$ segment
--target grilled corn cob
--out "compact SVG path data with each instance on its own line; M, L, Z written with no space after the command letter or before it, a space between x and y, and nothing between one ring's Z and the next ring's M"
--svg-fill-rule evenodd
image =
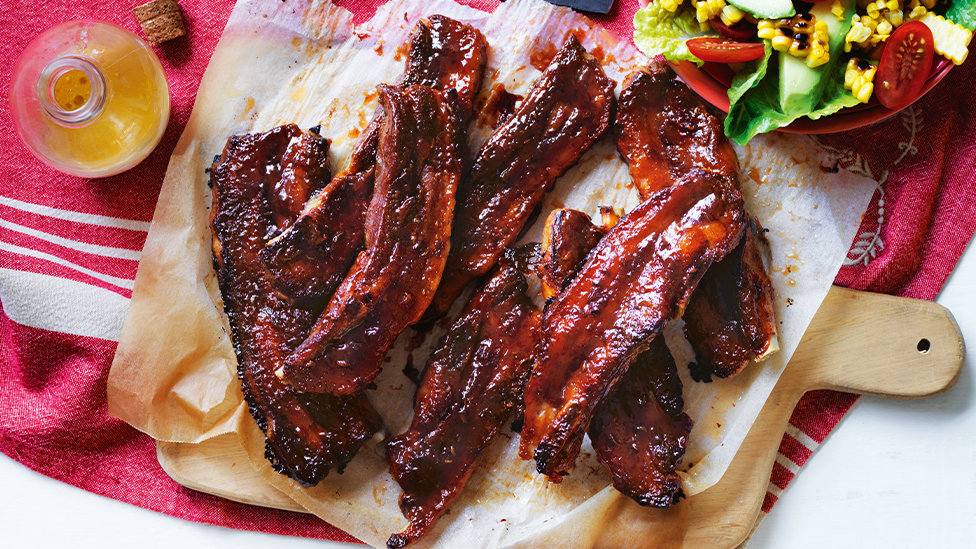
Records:
M855 57L849 60L845 73L845 88L851 90L856 98L862 103L868 102L873 92L874 86L873 81L877 70L876 66L866 61L862 61Z
M937 53L944 56L957 65L963 63L968 55L968 47L972 37L972 32L947 20L943 17L929 11L926 11L917 17L909 16L914 20L920 21L927 25L932 32L934 40L934 48ZM916 14L914 9L912 15Z
M757 25L757 34L759 38L769 39L774 50L787 52L796 57L805 58L806 64L811 68L824 64L829 60L828 29L826 22L819 20L810 13L796 15L790 19L760 20Z

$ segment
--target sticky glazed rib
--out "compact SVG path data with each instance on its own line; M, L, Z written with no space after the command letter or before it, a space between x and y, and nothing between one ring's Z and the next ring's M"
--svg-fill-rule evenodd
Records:
M665 61L652 61L649 66L637 69L626 78L621 92L614 124L617 147L627 162L636 187L645 200L657 191L674 184L685 175L696 169L713 172L738 179L738 161L736 153L724 134L722 123L709 112L701 98L677 79Z
M342 469L366 441L382 428L382 421L365 396L340 397L298 394L279 380L273 372L284 364L284 357L302 341L314 322L318 311L294 308L278 297L266 279L258 254L268 235L275 231L277 223L287 223L292 217L294 203L276 192L286 187L298 197L313 192L314 184L301 174L325 173L328 168L314 163L324 161L328 142L317 136L300 132L296 126L288 125L260 134L232 136L212 170L213 202L211 223L217 278L230 324L243 392L252 414L266 436L266 455L276 470L306 485L315 485L333 468Z
M681 481L675 470L683 458L693 421L682 411L681 384L673 358L661 336L651 341L649 348L636 359L624 379L596 410L589 425L588 433L599 459L609 472L615 488L643 506L668 507L682 497Z
M697 381L711 381L712 376L726 378L734 376L752 361L763 359L772 349L776 336L771 282L765 266L768 261L768 248L758 223L750 218L750 227L739 245L721 261L712 266L706 273L690 301L684 315L686 336L697 354L697 362L691 366L692 377Z
M626 159L636 185L645 199L658 190L676 184L681 177L695 169L705 169L727 178L738 187L738 161L734 150L724 134L721 122L707 109L702 99L677 79L665 62L658 62L634 72L626 79L619 103L615 126L618 148ZM754 360L760 359L777 348L775 317L772 306L772 285L761 255L769 253L754 222L747 236L729 256L706 272L684 315L686 335L699 357L691 372L696 380L710 380L713 375L724 378L733 376Z
M434 318L443 314L470 281L488 272L498 259L505 247L512 244L544 195L553 185L555 180L570 168L607 128L614 97L614 83L605 74L599 62L585 51L574 36L570 35L565 44L534 85L514 114L492 134L479 153L471 172L460 187L451 238L451 250L443 281L425 318Z
M542 256L538 266L538 273L542 285L543 297L548 300L563 290L576 274L582 265L587 255L607 232L593 224L585 213L573 209L561 208L552 211L546 220L543 231L541 247Z
M373 195L365 218L366 248L358 257L306 339L285 361L284 380L299 390L306 392L325 392L338 395L351 394L367 388L379 372L382 360L401 331L418 320L428 305L441 278L448 251L456 187L462 171L461 143L462 135L454 108L456 94L452 91L442 93L426 86L411 86L405 89L382 85L378 89L384 114L378 141L376 174Z
M272 184L266 187L269 194L268 198L274 225L280 231L285 229L297 219L307 201L317 192L327 185L331 177L328 160L329 141L312 132L298 132L296 126L290 125L269 130L284 137L286 134L290 140L285 147L278 166L280 173L276 173Z
M405 547L429 531L434 523L462 491L470 476L477 460L520 405L533 360L540 315L526 296L527 285L524 276L513 266L501 261L484 285L474 295L430 358L416 396L415 413L410 428L390 441L387 448L387 459L393 476L403 489L399 506L410 522L407 529L390 537L387 545L391 548Z
M313 198L292 228L270 242L261 255L276 289L287 299L301 305L324 304L345 277L357 255L364 247L364 221L373 188L379 131L383 116L381 108L364 130L348 164L322 193ZM474 97L480 88L487 57L485 39L477 29L444 16L435 15L426 20L420 20L411 35L405 70L398 80L398 86L425 85L440 90L456 89L458 97L458 115L463 129L472 115Z
M457 92L457 112L462 128L466 126L473 116L474 100L480 89L487 60L487 41L476 28L441 15L432 15L426 20L419 21L411 36L411 43L404 72L397 84L402 87L413 85L426 85L442 91L453 89Z
M363 230L364 216L373 188L375 165L375 154L379 125L370 124L363 133L348 166L332 180L324 190L309 201L305 209L290 228L271 240L259 256L269 275L269 280L282 298L297 305L321 308L347 273L357 254L363 247Z
M742 196L735 186L709 172L693 171L674 186L658 192L629 213L600 241L573 282L553 300L544 315L537 364L525 392L525 420L519 452L523 459L534 457L538 471L557 483L573 466L586 428L597 406L615 388L636 356L662 331L666 323L680 315L703 272L737 244L745 227Z
M638 356L618 385L596 408L587 431L600 461L606 467L616 489L644 506L668 507L681 496L681 484L676 469L683 457L693 422L683 411L682 384L673 358L662 336L650 341L649 348ZM604 228L594 226L587 215L575 210L555 210L547 219L543 235L543 254L538 266L544 287L556 288L556 294L568 285L599 238L618 222L604 209Z

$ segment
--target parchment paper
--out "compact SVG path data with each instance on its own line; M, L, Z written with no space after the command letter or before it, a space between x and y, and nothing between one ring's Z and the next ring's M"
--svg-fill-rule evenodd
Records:
M446 1L398 0L380 9L372 20L353 30L351 14L324 1L243 0L237 4L203 79L191 119L172 158L136 278L133 298L108 382L109 412L160 440L195 443L226 432L236 432L260 475L311 511L369 544L383 546L390 533L406 527L397 505L400 490L387 471L382 443L363 450L341 475L332 474L315 488L303 488L273 471L263 457L264 440L243 403L236 375L236 362L213 268L210 248L208 168L230 134L266 130L279 124L322 125L321 134L333 140L330 156L334 172L342 167L375 108L375 84L393 81L403 71L404 43L419 17L440 13L479 27L489 41L489 62L482 94L499 82L511 93L524 95L540 73L533 65L533 53L558 50L569 32L574 32L617 82L646 59L627 41L620 41L574 12L536 0L505 1L492 15ZM734 378L706 384L692 382L682 364L689 351L673 326L668 334L685 386L686 412L696 421L683 466L684 490L692 496L719 481L823 299L849 247L876 182L829 168L827 156L811 138L775 134L758 137L739 151L746 205L769 231L780 351ZM517 459L517 434L507 431L486 451L462 496L419 546L474 547L564 546L589 547L613 540L635 546L666 546L675 533L653 526L683 512L680 505L668 510L643 509L615 491L587 443L573 474L557 486L535 474L533 464ZM598 142L557 184L524 241L539 241L546 214L554 207L574 207L596 217L600 204L629 210L639 202L628 172L609 135ZM392 434L402 432L410 422L414 386L401 372L408 360L420 367L442 332L435 329L420 347L408 352L409 330L398 341L370 397ZM475 122L469 133L470 150L476 152L491 130Z

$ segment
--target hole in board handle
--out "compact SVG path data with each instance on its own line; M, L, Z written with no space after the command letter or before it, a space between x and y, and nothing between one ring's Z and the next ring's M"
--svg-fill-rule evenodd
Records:
M927 339L924 338L919 341L917 345L917 349L919 353L924 354L928 353L931 347L931 342Z

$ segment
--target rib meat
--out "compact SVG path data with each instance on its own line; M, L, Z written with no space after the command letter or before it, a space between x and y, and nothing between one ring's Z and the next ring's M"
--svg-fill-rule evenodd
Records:
M610 474L614 487L643 506L668 507L681 497L681 481L675 470L682 460L693 423L687 415L681 412L681 384L674 361L661 336L652 341L649 348L637 358L624 379L596 410L589 425L588 433L598 457ZM678 405L667 406L677 400Z
M576 274L582 265L587 255L607 232L594 225L585 213L572 209L562 208L551 211L544 226L541 246L542 256L538 266L538 273L542 285L543 297L548 300L561 292Z
M522 394L532 366L540 315L525 294L527 287L525 279L515 267L501 261L485 284L473 297L430 358L417 394L415 412L410 429L390 441L386 451L391 473L403 489L399 505L410 523L406 530L389 538L388 548L405 547L429 531L437 519L459 495L470 476L477 460L522 402Z
M432 15L426 21L420 20L412 35L404 73L397 83L400 87L415 85L426 85L442 91L453 89L457 92L457 112L462 128L466 126L473 116L474 100L480 89L487 58L487 43L483 35L475 28L441 15Z
M279 299L266 279L258 254L269 235L294 218L294 197L306 196L315 191L314 173L327 182L327 140L301 132L291 124L264 133L232 136L212 170L213 202L211 223L217 276L230 326L244 395L253 416L266 436L266 455L276 470L308 486L318 483L333 468L342 469L365 442L383 427L380 418L364 395L345 397L298 394L279 380L273 372L284 363L284 358L304 339L315 320L318 311L298 309ZM286 197L280 190L289 189Z
M297 305L321 308L347 273L358 252L362 249L364 214L372 192L375 167L375 154L379 125L370 124L363 133L348 166L332 180L324 190L309 201L304 210L291 227L269 242L259 256L269 274L269 279L281 297Z
M768 256L768 247L756 222L751 219L750 228L738 246L721 261L712 266L706 273L692 297L684 314L685 333L697 356L697 362L691 366L692 377L698 381L711 381L712 376L727 378L735 375L751 362L769 354L776 334L771 284L762 256Z
M536 207L557 178L567 171L608 127L612 105L614 84L605 74L599 62L585 51L574 36L570 35L563 48L545 70L514 114L492 134L479 153L471 172L460 189L451 241L451 250L443 281L426 316L432 318L442 315L470 281L488 272L498 259L505 247L513 243Z
M418 320L427 307L440 280L447 255L456 187L462 171L461 144L462 134L454 108L454 91L441 93L426 86L411 86L405 89L382 85L378 92L384 113L379 137L374 191L365 219L366 248L360 254L307 338L286 360L283 379L300 391L351 394L368 387L379 372L382 360L401 331Z
M725 136L721 122L709 112L701 98L677 79L665 61L659 61L633 71L626 79L620 96L615 122L615 132L618 149L628 163L631 175L644 200L659 190L673 185L685 175L697 169L711 172L738 179L738 160L735 151Z
M710 172L692 171L674 186L658 192L624 217L595 247L575 280L553 300L544 315L537 363L525 394L525 420L519 453L524 460L534 456L539 472L558 482L574 463L587 426L596 408L615 388L637 355L662 331L666 323L680 315L703 272L737 244L745 227L742 197L736 186Z
M615 125L618 148L628 162L631 174L643 198L678 182L682 176L696 169L710 171L730 180L738 187L738 161L734 150L724 134L721 122L710 112L700 97L678 81L666 63L659 62L638 70L628 76L620 98ZM686 333L699 359L691 371L697 380L733 376L752 361L775 349L775 319L772 306L772 285L762 257L765 243L753 221L752 229L732 253L705 273L685 312Z
M642 505L664 507L671 505L681 496L680 479L675 471L683 456L693 422L683 411L682 385L673 358L662 337L652 339L648 349L639 355L616 388L595 410L588 428L588 433L599 460L607 468L616 489ZM555 210L547 220L543 235L543 252L539 268L544 287L556 288L556 294L568 285L599 238L617 222L613 219L604 219L604 228L599 228L591 223L588 216L575 210Z
M364 246L364 219L373 188L379 129L382 122L382 110L378 109L376 114L363 132L349 163L324 190L309 203L292 228L270 242L261 255L276 289L289 300L304 305L325 303L348 272L357 254ZM477 29L443 16L435 15L426 20L419 21L411 36L405 71L398 81L398 86L425 85L440 90L457 90L459 123L463 129L472 115L474 96L478 93L487 59L485 39Z
M327 185L331 177L328 160L329 141L312 132L298 132L298 128L289 124L270 131L279 134L279 139L287 136L290 140L285 147L270 185L266 187L272 218L276 229L280 231L285 229L297 218L310 197Z

